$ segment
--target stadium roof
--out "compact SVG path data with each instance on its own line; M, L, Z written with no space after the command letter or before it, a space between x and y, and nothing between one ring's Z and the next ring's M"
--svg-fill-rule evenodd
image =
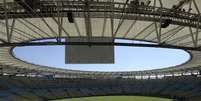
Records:
M200 29L201 25L200 16L201 4L201 0L129 0L0 0L0 47L0 58L0 65L21 69L28 69L33 71L38 70L54 73L78 72L82 73L82 71L63 70L30 64L28 64L13 57L11 53L12 46L35 45L60 44L68 44L64 42L61 42L61 38L83 37L87 37L90 44L90 38L96 37L100 37L102 38L107 37L115 39L120 38L120 39L141 40L159 43L155 45L146 45L144 46L157 47L162 47L186 49L191 53L192 57L191 61L183 65L160 70L142 71L139 73L141 73L166 72L178 70L182 70L186 71L186 69L199 68L201 63L200 61L201 57L200 49L201 43ZM55 43L32 43L31 40L46 39L49 38L55 38L59 41ZM133 46L137 45L114 43L102 43L108 45L129 45ZM74 44L89 44L87 43L71 43ZM140 72L130 72L135 74ZM91 43L95 45L99 43Z

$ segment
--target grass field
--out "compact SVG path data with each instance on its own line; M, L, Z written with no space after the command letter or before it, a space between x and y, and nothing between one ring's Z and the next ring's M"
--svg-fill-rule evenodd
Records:
M91 97L77 98L68 99L54 100L55 101L173 101L170 99L159 98L153 97L148 97L134 96L103 96L99 97Z

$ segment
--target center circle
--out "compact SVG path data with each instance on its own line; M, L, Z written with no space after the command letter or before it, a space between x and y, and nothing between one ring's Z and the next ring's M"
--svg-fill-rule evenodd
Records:
M180 65L185 63L189 61L191 57L191 55L186 51L179 49L161 48L145 47L141 47L119 46L115 46L115 63L113 64L65 64L65 46L63 45L58 45L56 46L32 46L14 47L12 51L13 56L22 61L33 64L58 68L74 70L89 71L93 71L114 72L118 72L137 71L148 70L159 69ZM120 40L115 40L115 42L127 43L131 43L156 44L154 43L142 41L122 40L118 39ZM37 40L41 42L50 41L55 41L55 39L47 39L45 40Z

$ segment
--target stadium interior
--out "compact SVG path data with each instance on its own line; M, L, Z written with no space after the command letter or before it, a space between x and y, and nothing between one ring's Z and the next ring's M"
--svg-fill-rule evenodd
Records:
M125 95L132 96L146 96L163 98L167 98L176 101L201 101L201 34L201 0L0 0L0 101L48 101L60 99L66 99L99 96L121 96ZM160 48L181 49L189 53L191 56L190 60L183 64L170 67L150 70L118 72L96 71L88 71L65 69L40 65L21 60L17 58L13 55L13 49L16 47L31 46L50 46L54 45L66 45L66 64L109 64L114 64L114 46L145 47ZM156 44L115 42L114 39L139 40L155 43ZM44 39L56 39L56 41L36 41Z

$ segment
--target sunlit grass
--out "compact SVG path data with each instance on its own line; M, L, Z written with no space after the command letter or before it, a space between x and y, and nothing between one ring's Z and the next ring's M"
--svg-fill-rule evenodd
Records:
M55 101L172 101L171 99L159 98L153 97L149 97L135 96L103 96L99 97L91 97L77 98L68 99L54 100Z

